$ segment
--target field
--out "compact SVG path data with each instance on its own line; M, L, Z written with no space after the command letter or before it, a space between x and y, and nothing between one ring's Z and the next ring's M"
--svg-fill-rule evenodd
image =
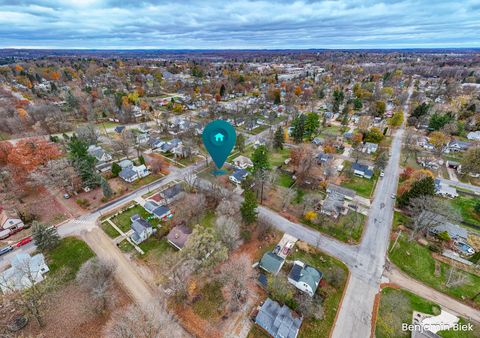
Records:
M480 226L480 213L476 212L474 208L479 199L477 198L465 195L461 195L451 200L451 204L461 215L464 221L467 223L478 225Z
M436 261L432 256L428 248L422 246L415 241L409 241L403 233L392 252L389 249L389 257L392 262L403 271L409 275L425 284L462 301L464 301L474 296L480 288L480 277L476 275L464 272L466 279L464 283L457 286L447 287L446 282L450 274L450 266L445 263ZM480 306L480 300L477 296L476 306ZM438 273L435 276L436 264Z
M51 272L55 272L62 268L67 268L67 279L73 279L76 273L84 262L96 255L93 252L86 243L81 240L74 237L66 237L61 240L59 245L47 253L47 263Z
M364 215L350 210L347 215L341 215L336 220L326 217L319 222L318 224L304 220L302 222L321 232L331 236L339 240L346 242L359 242L361 237L366 219Z

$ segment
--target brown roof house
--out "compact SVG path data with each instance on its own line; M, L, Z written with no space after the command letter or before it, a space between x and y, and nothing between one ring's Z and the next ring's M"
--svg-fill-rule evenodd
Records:
M171 230L167 236L167 239L169 243L179 250L181 250L185 245L188 239L192 232L192 229L185 225L181 224L176 226Z

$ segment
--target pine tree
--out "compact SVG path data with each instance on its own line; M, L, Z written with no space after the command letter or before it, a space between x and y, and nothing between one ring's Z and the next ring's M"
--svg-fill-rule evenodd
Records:
M34 220L32 228L32 234L33 240L35 244L40 251L46 251L50 250L54 248L59 244L60 240L57 229L54 227L48 227L47 225L39 223Z
M236 147L238 151L243 152L245 149L245 136L243 134L239 133L236 139Z
M118 175L122 170L121 166L117 163L115 161L112 165L111 169L112 173L113 176L115 177L119 176Z
M255 149L252 155L252 161L254 166L253 169L254 172L260 170L266 170L270 167L268 159L268 151L265 145L261 145Z
M143 156L144 155L140 155L138 158L139 162L141 165L145 165L145 160Z
M305 134L305 115L301 114L301 115L295 118L292 123L293 131L292 129L292 134L293 140L297 143L298 143L302 142Z
M247 189L244 193L244 200L241 206L240 210L242 218L245 224L250 224L256 221L257 217L257 213L256 209L258 205L257 206L257 202L255 194L251 189Z
M275 132L274 137L273 147L276 149L282 149L283 151L283 144L285 141L285 137L283 129L280 127L279 126Z
M222 84L220 88L220 95L222 98L225 94L226 88L224 84Z
M100 183L104 197L108 199L112 197L113 193L112 189L110 185L107 180L106 181L103 177L100 179Z
M310 114L309 112L305 120L305 131L306 135L310 138L316 133L320 125L319 118L318 114L311 112Z

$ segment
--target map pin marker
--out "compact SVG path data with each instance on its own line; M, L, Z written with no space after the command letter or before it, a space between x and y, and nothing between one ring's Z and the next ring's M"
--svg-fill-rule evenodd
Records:
M228 122L221 120L215 120L206 125L203 132L202 137L203 142L206 148L218 169L222 167L236 143L236 133L234 127Z

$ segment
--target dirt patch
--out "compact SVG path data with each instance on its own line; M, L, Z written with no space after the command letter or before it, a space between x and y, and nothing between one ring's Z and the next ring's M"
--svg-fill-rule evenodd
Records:
M28 325L21 333L25 336L46 337L50 338L59 337L74 337L83 338L98 337L103 328L110 318L111 312L100 314L96 313L93 304L90 300L90 296L76 285L75 282L71 282L60 290L54 293L50 299L50 303L45 313L45 318L46 326L41 329L34 320L30 320ZM115 303L112 307L116 309L126 306L131 303L130 299L120 286L115 285Z

